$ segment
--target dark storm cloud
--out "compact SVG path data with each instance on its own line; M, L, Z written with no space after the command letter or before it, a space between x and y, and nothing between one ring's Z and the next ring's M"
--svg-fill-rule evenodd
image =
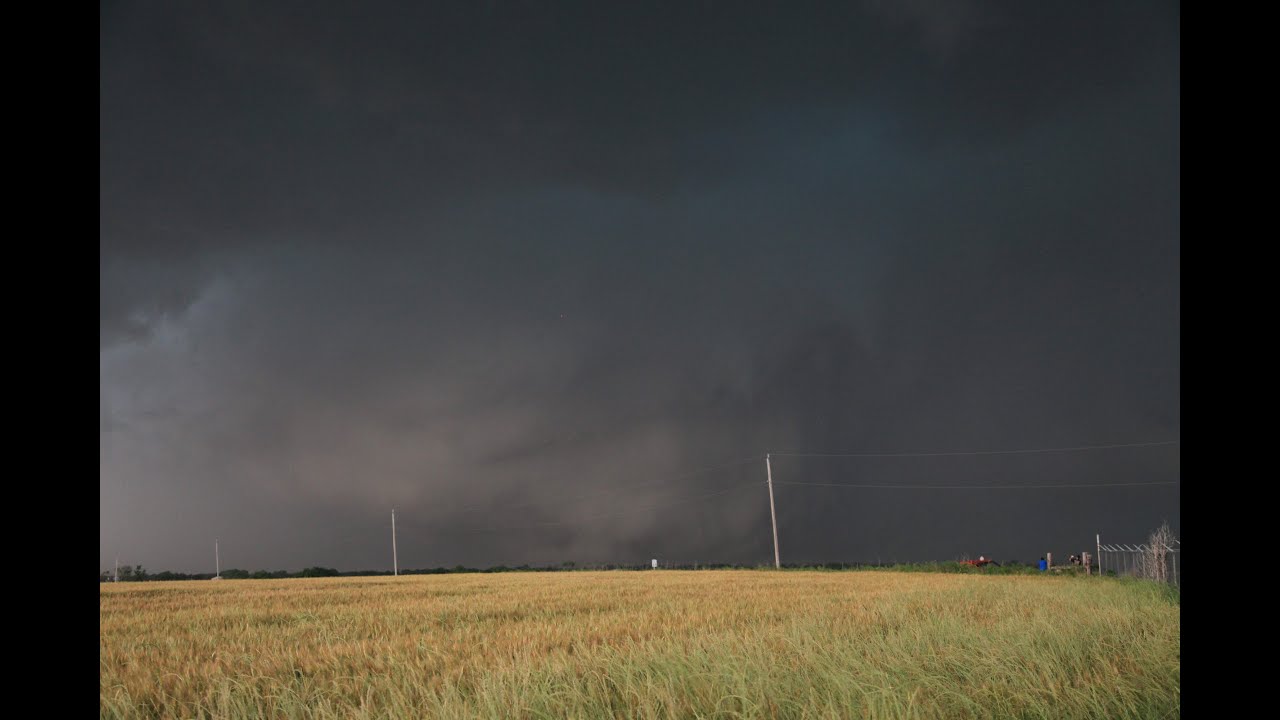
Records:
M420 4L379 12L344 4L272 4L187 6L109 6L103 17L103 228L113 244L191 242L193 221L215 228L362 226L363 214L423 205L424 198L456 196L501 185L554 182L658 192L713 167L735 173L755 149L714 143L714 137L781 108L803 113L854 106L892 115L893 125L917 142L968 142L975 138L1003 138L1063 108L1085 113L1100 100L1169 79L1167 55L1176 50L1176 12L1128 5L1080 10L914 3L824 4L803 10L774 7L730 12L718 4L547 7L536 3L508 4L487 12L462 4ZM930 50L944 36L947 53Z
M757 562L770 553L762 489L742 488L698 503L684 500L763 479L757 462L684 478L682 472L770 450L960 450L1154 440L1178 436L1178 22L1176 5L1049 6L911 2L745 8L720 4L411 4L373 8L340 4L104 5L102 18L101 271L102 554L177 569L202 568L207 537L228 537L237 566L385 566L386 510L400 507L402 565L673 557ZM778 499L789 560L943 557L983 551L1024 558L1104 529L1136 536L1177 511L1177 488L947 495L782 487ZM1013 460L874 462L777 460L777 473L813 481L998 483L1173 480L1178 477L1177 448Z

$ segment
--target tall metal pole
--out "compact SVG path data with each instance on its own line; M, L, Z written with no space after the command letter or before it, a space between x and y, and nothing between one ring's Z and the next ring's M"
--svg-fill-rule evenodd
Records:
M395 576L398 576L398 559L396 547L395 513L394 507L391 514L393 537L393 571Z
M219 542L217 538L215 538L215 552L216 574L217 577L220 577L220 563Z
M119 582L119 574L118 567L119 569L118 554L115 560L115 564L114 577L113 582Z
M1104 577L1104 571L1102 561L1100 538L1100 533L1096 535L1096 548L1097 552L1099 576Z
M775 558L775 568L780 570L780 558L774 498L771 471L770 454L766 454L767 481L769 496Z

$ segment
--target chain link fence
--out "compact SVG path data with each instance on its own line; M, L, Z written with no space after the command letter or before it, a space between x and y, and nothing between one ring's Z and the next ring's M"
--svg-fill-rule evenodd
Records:
M1142 578L1168 583L1180 588L1180 540L1171 537L1167 538L1154 537L1146 543L1130 544L1111 543L1098 545L1101 572L1118 576Z

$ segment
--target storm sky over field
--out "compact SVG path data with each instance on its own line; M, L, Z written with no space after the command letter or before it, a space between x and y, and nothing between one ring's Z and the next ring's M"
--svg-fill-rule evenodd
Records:
M399 566L675 561L772 562L763 453L944 453L1180 440L1179 10L1176 3L882 2L845 3L569 2L302 3L102 3L100 58L100 560L189 572L212 571L215 536L225 569L390 568L390 510L397 508ZM978 554L1023 561L1090 548L1096 532L1116 542L1138 542L1164 519L1178 530L1179 485L1033 489L901 489L905 487L1179 482L1180 444L1059 453L861 458L773 458L774 482L889 484L893 489L776 485L783 562L945 559Z

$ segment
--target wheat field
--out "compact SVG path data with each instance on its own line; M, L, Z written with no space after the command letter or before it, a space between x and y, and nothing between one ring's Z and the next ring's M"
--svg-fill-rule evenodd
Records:
M1180 602L1164 588L1142 582L1092 578L876 572L658 571L434 575L401 577L124 583L103 585L100 592L100 716L110 718L1167 718L1180 715Z

